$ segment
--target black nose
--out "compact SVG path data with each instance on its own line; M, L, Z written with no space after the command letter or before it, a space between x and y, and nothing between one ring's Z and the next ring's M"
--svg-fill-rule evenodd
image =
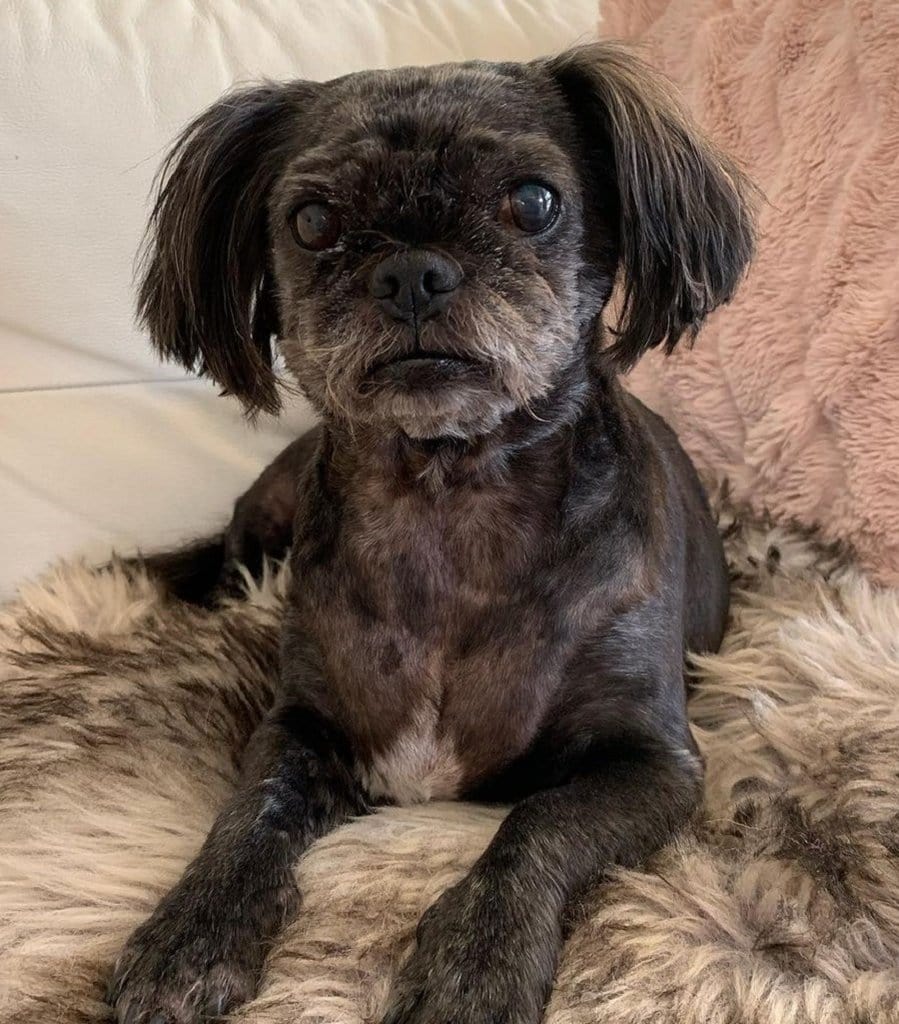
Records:
M437 315L448 305L452 294L462 280L463 272L454 259L433 251L417 248L385 258L373 271L370 282L370 292L389 316L400 321L420 320Z

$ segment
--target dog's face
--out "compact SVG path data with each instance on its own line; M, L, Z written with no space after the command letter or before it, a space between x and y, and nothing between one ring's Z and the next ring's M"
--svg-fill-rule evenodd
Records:
M751 227L739 174L698 138L646 67L619 49L602 44L524 65L471 64L357 74L330 82L262 86L236 93L204 113L172 150L152 226L140 307L161 352L202 368L253 409L278 407L270 344L277 337L289 371L324 416L418 437L473 436L491 429L515 408L538 412L561 376L598 344L596 322L620 269L624 279L623 314L610 356L626 366L650 345L672 345L732 292L752 249Z
M597 307L597 276L607 293L615 269L608 259L601 275L583 257L583 196L573 158L570 120L560 97L539 92L518 70L466 66L363 74L324 87L306 116L315 129L296 148L271 190L269 226L279 310L279 335L286 364L316 406L330 414L396 427L413 436L466 435L492 428L509 410L537 402L578 349L583 327Z

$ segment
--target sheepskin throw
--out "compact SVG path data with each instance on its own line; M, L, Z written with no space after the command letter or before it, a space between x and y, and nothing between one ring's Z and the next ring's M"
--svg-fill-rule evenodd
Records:
M899 1018L899 591L873 587L838 551L818 546L805 535L721 514L735 587L732 623L723 651L698 662L691 714L709 769L703 819L643 872L625 871L605 880L573 911L570 936L546 1020L555 1024L886 1024ZM85 1024L111 1020L102 993L121 942L181 872L234 783L241 748L271 693L283 579L271 578L242 601L209 613L166 601L145 577L64 564L0 613L0 1019L3 1024ZM390 809L353 822L316 845L297 867L305 909L272 950L258 997L235 1017L254 1024L358 1024L375 1021L422 910L484 849L503 811L453 803Z
M899 3L895 0L602 0L602 33L643 44L643 55L673 79L706 132L741 164L762 190L759 256L733 302L712 316L692 353L684 349L667 361L656 352L643 359L630 377L632 389L671 422L696 464L730 478L736 498L806 523L819 522L828 536L851 541L862 563L883 582L899 584L899 82Z

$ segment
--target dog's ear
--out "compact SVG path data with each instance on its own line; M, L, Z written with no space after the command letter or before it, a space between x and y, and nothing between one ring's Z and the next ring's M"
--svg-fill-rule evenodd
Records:
M237 395L250 415L262 410L275 412L281 407L272 364L272 336L279 332L269 257L267 196L283 162L311 83L298 82L287 84L266 83L233 91L195 119L175 142L160 171L158 195L150 219L142 260L138 313L160 355L212 377L227 394Z
M547 62L549 72L575 115L593 189L613 191L618 231L617 248L622 287L622 304L614 342L607 351L622 369L627 369L648 349L662 344L669 353L685 333L693 337L709 312L730 299L754 251L753 189L738 168L705 140L673 95L674 87L623 46L599 42L575 49Z

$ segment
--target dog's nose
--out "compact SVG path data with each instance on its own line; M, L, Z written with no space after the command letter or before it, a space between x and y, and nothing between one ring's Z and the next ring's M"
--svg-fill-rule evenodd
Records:
M370 292L387 314L398 321L422 320L436 315L446 308L454 291L461 282L463 275L461 267L450 257L430 250L418 249L404 252L385 258L373 271L370 282Z

